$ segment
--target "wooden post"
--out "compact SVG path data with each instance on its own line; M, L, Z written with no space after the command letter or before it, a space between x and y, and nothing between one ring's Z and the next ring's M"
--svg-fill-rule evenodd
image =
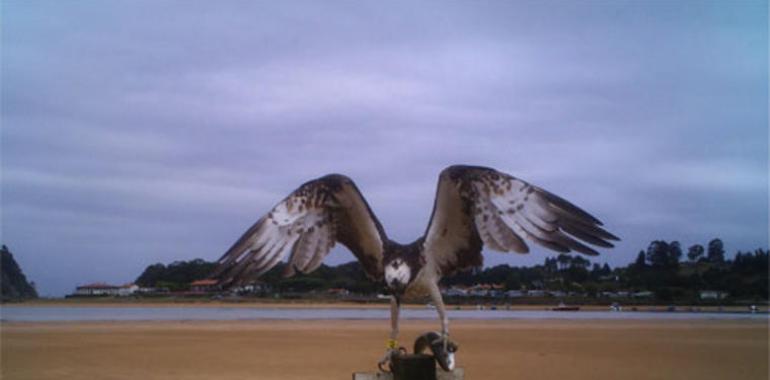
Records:
M401 355L401 357L407 356L411 357L418 356L426 356L431 359L431 363L433 370L433 377L420 377L419 373L419 369L415 369L415 371L400 375L413 376L411 377L394 377L398 371L396 361L392 362L394 366L393 373L373 372L359 372L353 373L352 380L380 380L413 379L446 380L464 380L464 368L456 368L450 372L444 371L435 367L433 358L427 355ZM420 363L415 365L413 358L405 361L401 359L400 364L403 371L412 371L414 367L419 367L426 364Z
M436 380L436 365L433 357L425 354L402 354L393 357L392 365L393 379L396 380Z
M353 380L393 380L393 374L389 373L375 372L357 372L352 375ZM457 368L450 372L447 372L437 368L436 377L437 380L464 380L464 368Z

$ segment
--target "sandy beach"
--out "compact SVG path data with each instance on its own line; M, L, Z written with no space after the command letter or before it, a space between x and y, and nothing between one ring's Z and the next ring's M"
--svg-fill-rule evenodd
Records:
M2 324L2 379L349 379L353 371L372 370L383 351L388 328L387 321L239 321L235 322L174 322L6 323ZM766 321L526 321L452 321L452 336L460 345L459 364L465 368L468 379L631 379L768 379L768 329ZM404 321L401 342L408 347L419 333L436 328L436 323L428 321Z

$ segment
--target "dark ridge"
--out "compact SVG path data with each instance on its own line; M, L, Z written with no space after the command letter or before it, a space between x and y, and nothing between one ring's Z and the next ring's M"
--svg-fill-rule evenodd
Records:
M38 296L33 284L29 282L8 248L3 244L1 252L2 256L0 267L0 298L2 302L11 302L37 298Z

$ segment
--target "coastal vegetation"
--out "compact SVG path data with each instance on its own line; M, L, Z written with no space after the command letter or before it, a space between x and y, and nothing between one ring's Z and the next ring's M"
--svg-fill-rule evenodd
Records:
M168 265L158 263L148 266L134 282L138 286L150 288L162 288L171 291L187 290L191 282L207 277L215 268L217 264L200 259L195 259L188 261L175 261Z
M582 256L564 255L546 257L543 264L527 267L511 266L506 264L476 269L445 278L441 284L446 288L468 289L480 284L491 286L493 290L469 298L512 298L514 294L538 294L521 301L535 303L557 297L583 303L609 303L617 300L626 303L671 303L686 304L717 303L722 304L768 302L768 250L758 249L752 252L737 252L728 259L721 239L713 239L704 246L698 244L688 247L686 253L679 242L653 241L630 264L613 268L606 263L592 262ZM279 264L251 286L242 289L240 294L262 297L313 297L330 294L369 297L382 292L381 286L367 279L358 261L332 266L323 265L312 273L283 279L284 264ZM160 263L149 266L135 281L139 286L176 291L187 290L192 281L207 278L217 264L200 259L189 261L177 261L166 266ZM470 297L450 297L448 302L462 302Z

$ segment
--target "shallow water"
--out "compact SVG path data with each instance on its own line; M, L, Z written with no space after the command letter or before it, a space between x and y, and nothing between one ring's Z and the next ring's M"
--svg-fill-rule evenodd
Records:
M172 321L205 320L221 321L236 320L343 320L347 319L366 320L384 320L390 318L389 310L383 309L287 308L217 307L109 307L9 306L0 308L0 320L5 321L37 322L56 321ZM689 320L768 320L768 313L704 312L621 312L599 311L559 312L544 310L449 310L449 317L453 319L491 320L519 319L608 320L641 319L645 320L666 319ZM403 319L437 319L436 311L428 309L405 309L400 312Z

